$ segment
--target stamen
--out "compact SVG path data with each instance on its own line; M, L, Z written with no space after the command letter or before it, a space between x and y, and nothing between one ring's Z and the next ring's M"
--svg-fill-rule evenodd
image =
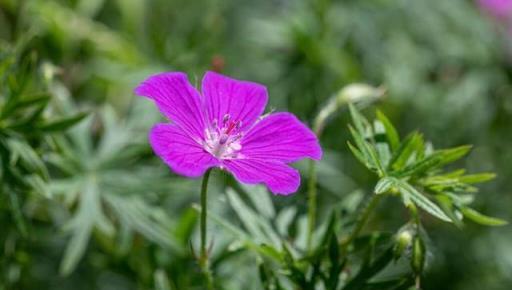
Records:
M228 135L222 135L219 140L219 144L225 144L229 137Z
M218 123L217 119L213 119L210 127L206 129L203 148L214 156L220 159L234 159L239 157L239 152L241 149L240 139L242 138L242 132L239 131L242 125L242 121L231 120L231 116L229 114L225 114L222 119L222 124Z
M230 115L229 114L225 114L223 117L223 124L224 124L229 121L230 117Z
M228 126L225 133L228 134L230 134L235 127L236 127L236 123L232 122L228 123Z

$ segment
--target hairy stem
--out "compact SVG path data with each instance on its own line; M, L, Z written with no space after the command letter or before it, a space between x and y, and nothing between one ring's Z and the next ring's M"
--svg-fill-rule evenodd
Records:
M213 278L209 266L207 244L207 237L206 233L207 225L207 190L208 182L211 171L211 168L205 172L202 182L200 202L201 202L200 232L200 237L201 241L200 248L199 264L207 282L207 288L210 290L214 290L213 283Z

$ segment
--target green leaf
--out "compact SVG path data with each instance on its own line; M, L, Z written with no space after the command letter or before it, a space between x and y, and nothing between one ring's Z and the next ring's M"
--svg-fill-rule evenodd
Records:
M480 174L475 174L465 175L458 178L460 182L462 182L468 184L481 183L486 182L492 180L496 177L496 174L492 173L478 173Z
M242 222L244 226L255 240L260 243L266 243L277 247L280 243L280 239L277 233L273 229L270 223L263 216L259 215L246 204L238 195L233 189L229 188L226 192L228 199L230 204L237 214Z
M160 209L150 205L139 197L131 197L129 198L117 196L116 194L105 194L104 199L119 218L121 223L152 241L157 243L161 246L171 249L178 252L183 250L179 243L171 233L168 223L164 220L155 218L154 215Z
M11 155L10 162L11 166L15 166L19 159L28 170L34 171L42 175L43 178L48 178L48 173L46 167L44 163L40 157L34 150L31 146L24 141L20 139L14 138L9 138L7 141L7 145L11 151Z
M43 124L39 126L39 129L46 132L50 132L61 131L65 130L81 121L83 119L89 114L86 113L80 113L76 115L71 117L63 118L49 123Z
M162 269L157 269L154 273L154 278L155 290L172 290L169 279L167 276L166 272Z
M46 94L40 94L42 95L37 95L24 98L20 97L16 98L17 97L10 98L8 102L4 105L2 110L0 114L0 119L4 119L10 116L18 110L30 107L34 105L37 105L42 107L46 107L50 99L50 96Z
M259 214L261 214L265 217L270 219L274 218L275 214L275 210L271 198L270 194L265 186L259 185L240 185L246 193L247 191L247 197L249 198Z
M375 148L371 144L364 140L364 139L360 133L350 126L349 125L349 129L359 150L363 154L364 160L368 160L369 169L376 171L379 175L383 175L384 171L381 165L381 163Z
M357 110L353 104L349 104L349 108L352 120L353 123L357 131L362 135L364 135L366 130L364 129L368 127L369 127L369 123L367 119Z
M509 223L507 221L497 218L487 216L482 214L471 208L467 207L461 207L460 209L464 216L469 219L475 222L483 225L494 226L501 226L506 225Z
M385 177L381 179L380 179L376 186L375 185L374 192L377 194L381 194L386 192L390 190L394 185L396 181L396 179L391 177Z
M443 158L441 154L435 153L431 155L402 169L395 173L397 177L412 176L417 176L429 170L437 167L442 164Z
M60 273L63 275L68 275L74 270L84 254L91 235L94 228L95 220L99 210L98 192L94 182L87 183L87 184L80 196L80 202L77 212L69 222L64 225L64 230L71 233L72 236L66 247L60 267Z
M422 194L415 188L411 185L405 181L397 180L396 184L402 195L406 196L411 199L414 203L432 215L442 220L447 222L451 222L451 219L434 203Z
M469 153L473 146L469 145L466 145L457 147L454 148L435 151L440 153L442 157L442 161L441 164L443 165L451 163L463 157Z
M393 152L397 150L399 148L400 144L400 140L399 135L396 129L387 117L379 110L377 110L377 117L383 125L385 129L386 136L389 143Z
M407 163L412 154L416 151L420 143L424 143L421 134L414 132L409 134L394 153L389 163L388 168L390 169L399 170L403 168Z
M364 289L364 286L368 280L369 280L377 274L382 270L392 261L393 257L393 247L388 247L373 263L363 265L355 277L348 282L342 289L345 290L355 290Z
M370 161L367 159L365 157L358 149L349 142L347 142L348 147L356 158L357 159L365 166L370 169L371 167Z

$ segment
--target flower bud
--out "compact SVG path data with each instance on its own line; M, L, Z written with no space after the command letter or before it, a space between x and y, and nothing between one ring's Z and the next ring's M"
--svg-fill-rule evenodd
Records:
M353 83L355 84L350 84L342 88L339 92L329 99L326 105L324 105L316 117L313 128L318 135L322 130L326 123L328 118L340 109L344 105L351 103L364 103L369 104L384 96L386 90L382 87L375 87L361 83Z
M343 103L347 102L351 103L355 103L363 101L370 101L368 102L374 101L380 98L384 95L385 91L384 87L374 87L366 84L360 83L355 83L347 86L342 89L337 95L337 99L339 103Z
M401 257L406 250L407 249L411 247L412 242L413 238L413 234L411 230L407 229L403 229L405 230L402 230L396 235L395 240L394 256L395 260Z
M394 241L395 239L394 256L395 260L401 256L405 254L409 255L411 250L412 244L413 239L417 232L415 226L410 223L407 223L399 229L399 231L395 234Z
M414 239L412 253L411 262L411 266L413 270L416 275L420 275L424 268L425 260L425 246L423 242L419 236L416 236Z

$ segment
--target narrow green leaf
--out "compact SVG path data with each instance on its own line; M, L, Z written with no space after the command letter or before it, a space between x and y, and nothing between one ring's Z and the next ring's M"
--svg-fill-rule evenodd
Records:
M399 135L396 129L387 117L379 110L377 110L377 117L383 125L385 129L386 136L393 152L394 152L399 149L400 144L400 140Z
M268 220L266 220L263 216L259 215L246 204L238 195L233 189L229 188L226 192L229 202L232 207L239 217L242 222L244 226L249 232L255 240L261 243L266 243L274 246L278 246L280 244L280 240L278 234L274 230Z
M465 145L457 147L453 148L436 151L443 155L442 156L442 163L443 165L451 163L463 157L469 153L473 146L469 145Z
M460 209L464 216L469 219L475 222L483 225L494 226L501 226L506 225L509 223L507 221L497 218L487 216L482 214L471 208L467 207L461 207Z
M154 278L155 290L170 290L172 289L170 283L170 282L165 271L162 269L157 269L154 273Z
M422 142L422 137L418 132L414 132L409 134L394 153L389 163L388 168L396 170L402 169L407 163L412 154L417 150L418 143Z
M369 124L368 120L356 109L354 105L350 104L349 103L349 108L352 120L353 123L356 129L361 135L365 135L365 128L369 126L368 124Z
M83 119L87 116L87 113L80 113L76 115L71 117L65 118L60 119L52 122L41 125L39 127L40 130L48 132L61 131L65 130L81 121Z
M451 222L451 219L434 203L422 194L415 188L405 181L397 180L398 182L396 184L402 195L406 195L417 205L432 215L442 220L447 222Z
M366 159L364 155L355 147L349 142L347 142L349 148L355 157L365 166L370 169L371 168L370 161Z
M60 266L60 273L65 276L70 274L73 271L85 252L85 250L91 235L93 227L93 220L91 219L86 223L82 223L82 225L74 229L72 237L67 246Z
M267 218L271 219L275 217L275 211L274 206L272 202L270 194L266 188L266 187L259 185L241 185L242 189L247 192L247 197L249 198L259 214L261 214Z
M342 289L345 290L355 290L364 289L365 283L377 274L383 269L392 261L393 257L393 247L389 247L372 263L368 265L364 265L359 271L356 276L347 283Z
M437 167L442 164L443 157L439 154L435 153L419 161L407 166L400 171L396 172L396 176L400 177L409 176L417 176L429 170Z
M388 191L392 188L395 183L396 179L391 177L385 177L381 179L380 179L376 186L375 187L374 191L376 194L380 194L384 193Z
M7 145L12 152L11 157L9 162L13 167L18 161L19 158L25 167L40 174L41 174L43 178L48 178L48 173L46 167L43 162L39 155L35 152L33 148L23 140L14 138L9 138L7 141Z
M349 129L359 150L362 154L365 160L367 160L369 165L369 169L376 171L379 175L383 175L384 171L381 165L381 163L375 148L363 138L361 134L349 125Z
M50 99L50 96L46 94L38 95L22 98L24 97L15 98L17 97L10 98L8 102L4 106L0 114L0 119L4 119L10 116L18 110L24 109L34 105L37 105L42 107L46 107Z
M492 173L478 173L480 174L475 174L465 175L458 178L460 182L466 183L468 184L481 183L486 182L492 180L496 177L496 174Z

